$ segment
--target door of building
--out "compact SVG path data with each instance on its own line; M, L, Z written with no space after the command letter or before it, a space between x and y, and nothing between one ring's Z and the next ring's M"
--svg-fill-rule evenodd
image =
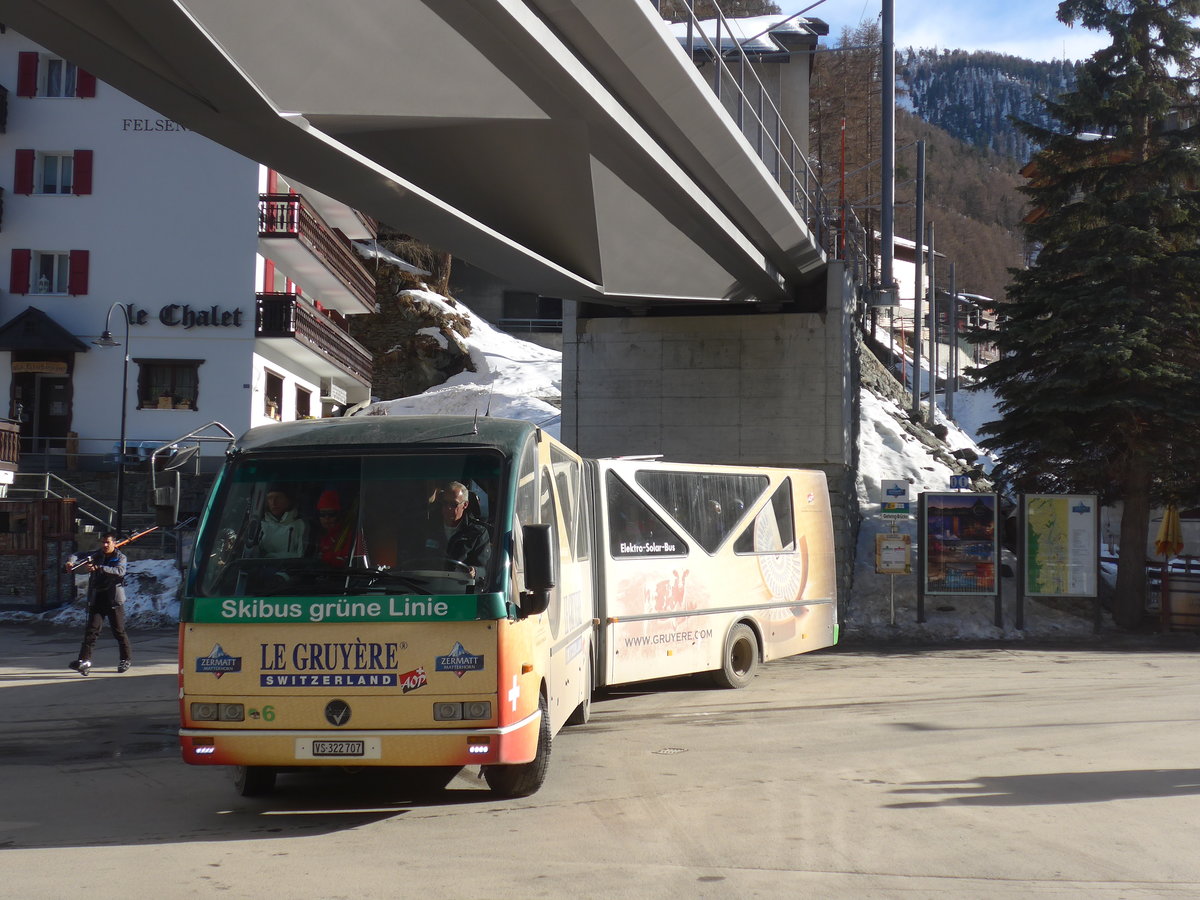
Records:
M51 448L64 448L70 427L72 386L70 376L36 372L13 372L14 418L20 419L23 450L30 452L43 452Z

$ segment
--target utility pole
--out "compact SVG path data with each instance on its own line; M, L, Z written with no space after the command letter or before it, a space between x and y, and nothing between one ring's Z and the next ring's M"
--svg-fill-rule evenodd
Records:
M919 374L921 361L922 344L921 339L922 295L923 289L922 266L925 249L923 236L925 231L924 214L925 144L922 139L916 142L917 148L917 169L915 193L915 236L914 307L912 357L912 413L915 418L919 418L920 410Z
M936 425L936 387L938 360L938 351L936 309L935 252L935 224L931 221L928 226L928 240L929 264L928 291L930 330L929 377L929 420L930 426Z
M956 282L955 263L951 261L949 270L950 290L950 301L949 347L950 357L948 361L948 378L946 400L946 413L948 419L954 420L954 394L957 387L958 359L958 301L956 289Z
M892 292L894 283L893 266L894 256L895 122L895 63L894 40L894 0L882 0L881 85L882 152L881 157L881 262L880 287L883 291Z

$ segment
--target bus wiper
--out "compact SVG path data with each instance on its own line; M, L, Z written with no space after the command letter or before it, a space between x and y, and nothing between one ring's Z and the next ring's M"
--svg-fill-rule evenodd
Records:
M369 569L357 569L349 568L337 571L333 574L339 578L343 577L357 581L368 581L360 592L377 588L381 593L387 585L399 584L419 592L425 592L426 585L414 577L390 570L383 567Z

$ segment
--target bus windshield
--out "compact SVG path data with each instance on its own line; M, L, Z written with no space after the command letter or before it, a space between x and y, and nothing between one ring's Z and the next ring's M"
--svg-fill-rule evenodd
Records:
M230 466L196 545L195 595L210 597L355 595L360 594L464 594L493 590L498 568L495 549L504 459L500 452L474 449L470 452L264 456L244 458Z

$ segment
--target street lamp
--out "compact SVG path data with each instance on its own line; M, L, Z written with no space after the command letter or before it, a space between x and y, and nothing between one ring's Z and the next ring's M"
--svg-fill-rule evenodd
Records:
M122 531L123 522L125 453L126 449L127 399L129 353L129 335L130 321L128 308L120 301L112 303L106 317L105 329L100 337L92 342L96 345L104 348L122 346L121 342L114 339L110 329L112 312L117 309L121 311L125 324L124 359L123 364L121 408L116 497L115 529L118 534Z

